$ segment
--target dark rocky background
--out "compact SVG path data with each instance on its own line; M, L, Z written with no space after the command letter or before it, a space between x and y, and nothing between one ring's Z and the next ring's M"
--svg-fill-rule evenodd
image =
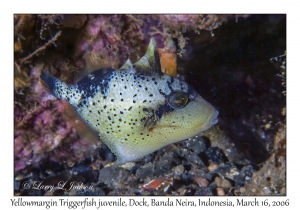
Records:
M18 15L14 17L15 30L14 115L15 124L14 135L14 156L15 166L14 189L15 195L247 195L285 195L286 173L286 94L285 89L286 61L286 15L269 14L265 15L185 15L180 16L169 15ZM84 69L101 68L109 63L116 68L124 62L128 56L135 59L143 54L150 35L156 37L159 47L163 47L165 38L173 38L177 44L178 54L178 74L196 89L200 95L215 106L220 112L218 125L195 137L163 148L145 157L141 160L115 169L111 165L115 158L106 146L100 143L93 144L87 140L98 139L72 123L71 117L64 112L70 108L63 102L51 97L37 84L41 68L65 81L72 81ZM93 190L35 190L22 187L25 182L43 181L44 184L57 185L58 180L66 180L69 187L73 181L89 186L93 186Z

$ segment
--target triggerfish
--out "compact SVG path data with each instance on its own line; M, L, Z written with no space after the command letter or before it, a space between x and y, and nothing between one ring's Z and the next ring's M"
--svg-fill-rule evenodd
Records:
M185 82L161 72L160 59L154 38L151 38L146 54L134 64L128 59L124 65L119 69L104 68L93 72L87 75L75 84L67 84L54 77L48 73L42 71L40 79L42 85L50 91L58 98L67 100L75 109L81 118L93 129L98 132L100 137L116 156L117 160L114 165L118 166L131 161L135 161L169 144L177 142L194 136L208 129L218 122L218 111L209 103L205 100L190 86Z

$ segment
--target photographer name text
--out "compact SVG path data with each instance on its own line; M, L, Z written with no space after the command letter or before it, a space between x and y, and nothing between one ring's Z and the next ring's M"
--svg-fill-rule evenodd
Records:
M12 207L29 206L37 206L44 207L47 209L60 206L67 207L70 209L76 209L78 208L83 209L93 207L97 209L104 207L147 207L157 207L161 206L170 207L176 206L185 207L216 206L220 207L224 206L237 207L260 206L265 207L278 206L285 207L289 206L289 199L279 199L276 201L263 198L261 199L255 198L251 198L243 199L245 198L228 199L216 200L212 198L198 198L194 199L184 198L157 198L159 199L151 198L121 198L110 200L90 198L86 198L83 200L78 199L74 200L59 198L61 199L56 199L37 201L28 201L23 198L19 198L15 199L10 199Z

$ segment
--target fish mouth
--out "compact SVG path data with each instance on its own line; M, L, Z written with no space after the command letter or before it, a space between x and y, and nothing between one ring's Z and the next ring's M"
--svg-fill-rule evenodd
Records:
M210 120L210 124L213 125L217 124L218 122L218 118L219 112L217 109L211 117Z

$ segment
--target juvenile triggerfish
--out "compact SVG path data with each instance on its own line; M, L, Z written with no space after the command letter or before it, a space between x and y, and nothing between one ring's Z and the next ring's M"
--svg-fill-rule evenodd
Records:
M194 136L208 129L218 122L218 112L211 104L206 101L190 86L185 82L161 72L159 53L158 55L155 39L151 38L146 54L138 61L134 64L128 59L124 65L119 69L115 70L110 68L106 68L95 71L87 75L76 84L67 84L59 80L43 70L41 76L41 84L53 93L57 98L66 99L75 109L83 120L92 128L98 132L100 137L108 146L116 156L117 160L114 165L121 165L128 162L137 160L169 144L177 142Z

